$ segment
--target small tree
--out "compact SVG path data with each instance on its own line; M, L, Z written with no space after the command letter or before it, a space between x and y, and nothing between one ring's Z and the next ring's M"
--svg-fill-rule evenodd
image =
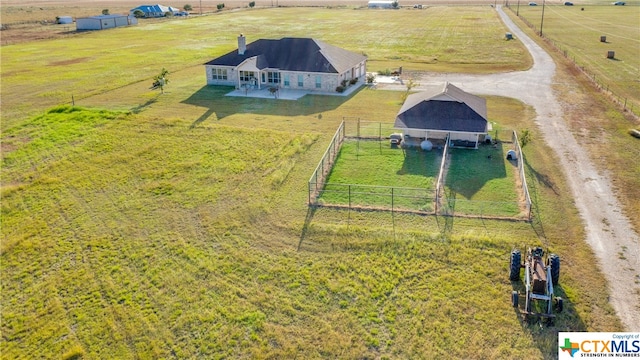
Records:
M277 87L269 87L269 91L277 100L279 93L279 88Z
M532 135L529 129L523 129L520 133L519 139L521 148L524 148L527 144L531 142L532 138Z
M154 80L153 84L151 88L152 90L155 89L160 88L162 94L164 93L163 89L166 84L170 82L169 81L166 77L169 73L169 71L164 68L162 68L161 72L153 78Z
M217 8L219 11L223 9L225 6L225 4L223 3L219 3L221 4L217 4Z
M371 74L367 74L366 79L367 83L369 84L373 84L375 80L376 76L374 74L370 73Z
M410 78L407 83L406 85L407 89L405 93L402 96L402 100L404 104L412 89L420 84L414 82L414 80Z
M393 7L391 8L397 9L399 5L400 4L396 1L394 1L395 2L392 2L391 6Z
M167 17L171 17L175 14L172 13L174 12L169 11L165 12L164 16Z
M249 7L252 8L255 6L255 1L253 1L249 3Z
M188 4L185 4L183 7L184 10L187 11L191 11L193 10L192 5Z
M102 11L102 15L108 15L110 14L109 9L103 9Z
M143 18L145 15L143 11L139 9L138 9L133 12L133 16L136 18Z

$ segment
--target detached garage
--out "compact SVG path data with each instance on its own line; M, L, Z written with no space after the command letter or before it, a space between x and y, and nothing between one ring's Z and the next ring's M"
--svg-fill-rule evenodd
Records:
M403 141L408 144L419 144L424 140L440 142L448 138L452 147L477 148L479 142L483 140L492 127L487 118L486 99L467 93L451 84L447 83L442 87L409 95L403 105L396 118L394 127L402 131L403 135Z
M84 18L80 18L76 19L76 26L77 30L99 30L112 28L133 25L137 24L137 18L124 15L101 15L99 16L90 17Z

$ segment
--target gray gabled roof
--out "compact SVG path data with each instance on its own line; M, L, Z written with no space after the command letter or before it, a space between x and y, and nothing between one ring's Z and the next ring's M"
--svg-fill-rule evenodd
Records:
M204 65L237 66L249 58L257 57L256 62L259 69L278 69L284 71L292 71L326 73L343 73L362 61L366 60L366 56L353 52L310 38L283 38L278 40L268 39L261 39L246 45L246 50L242 56L235 50L208 62Z
M409 95L400 110L395 121L394 128L404 128L447 131L454 131L484 133L488 130L487 118L486 99L467 93L451 84L447 83L443 87L437 88Z

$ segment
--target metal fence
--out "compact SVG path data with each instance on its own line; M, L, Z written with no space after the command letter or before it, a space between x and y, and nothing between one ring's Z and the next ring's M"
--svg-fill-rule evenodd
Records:
M441 164L438 173L438 177L436 183L436 195L435 210L437 213L440 204L440 200L443 194L442 191L444 183L444 175L449 146L449 137L447 136L443 150L443 154Z
M636 117L640 117L640 109L637 104L634 108L634 102L637 102L637 99L631 99L626 96L622 96L614 91L615 85L611 86L608 84L597 78L595 71L591 72L586 66L579 64L576 58L576 54L572 54L568 49L564 49L561 45L554 40L541 33L537 26L529 21L529 20L512 9L510 4L506 3L506 7L516 14L516 16L532 29L544 40L567 59L572 61L574 67L590 79L594 86L608 96L611 101L621 107L623 111L628 111Z
M525 174L524 163L524 156L517 134L514 130L512 133L512 140L517 157L517 164L521 182L522 190L525 197L526 216L528 220L531 220L531 206L532 204L529 192Z
M326 183L318 195L319 201L318 205L347 208L352 209L386 210L430 214L435 213L435 193L433 189L367 185Z
M398 133L399 131L395 129L393 123L384 123L366 120L362 120L358 118L343 118L345 125L345 136L347 137L359 139L380 139L378 140L387 139L393 133Z
M531 202L525 177L523 155L515 131L496 131L491 133L495 139L503 143L511 143L517 155L518 170L526 203L523 205L521 201L485 201L457 199L456 194L445 189L447 159L450 155L449 142L444 146L435 184L422 188L328 183L326 180L346 139L359 142L364 140L370 144L372 140L380 143L382 153L395 153L387 150L388 145L383 143L394 130L384 123L364 121L357 119L345 119L340 125L318 165L309 180L308 186L309 198L309 206L320 206L350 209L394 211L424 214L435 214L468 217L483 217L501 219L531 219ZM398 151L397 156L407 155L406 153ZM357 153L362 150L358 144Z
M308 190L309 196L308 201L310 205L316 203L319 193L325 183L326 177L329 173L338 154L345 137L345 121L342 121L332 139L327 149L323 155L318 165L312 174L308 183Z

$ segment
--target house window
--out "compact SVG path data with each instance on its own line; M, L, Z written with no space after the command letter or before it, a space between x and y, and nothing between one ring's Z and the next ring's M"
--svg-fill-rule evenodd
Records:
M303 87L304 85L303 79L304 81L303 75L298 75L298 87Z
M322 77L321 75L316 75L315 80L315 87L317 88L321 88L322 86L322 81L321 83Z
M246 71L240 71L239 77L240 75L240 81L246 82L250 81L255 78L255 74L254 72Z
M212 70L212 79L217 80L227 80L227 69L215 68L213 69Z
M287 74L285 75L284 76L284 86L289 87L290 85L290 76L291 75Z
M278 72L268 72L267 75L268 79L268 83L275 84L279 84L280 82L280 73Z

